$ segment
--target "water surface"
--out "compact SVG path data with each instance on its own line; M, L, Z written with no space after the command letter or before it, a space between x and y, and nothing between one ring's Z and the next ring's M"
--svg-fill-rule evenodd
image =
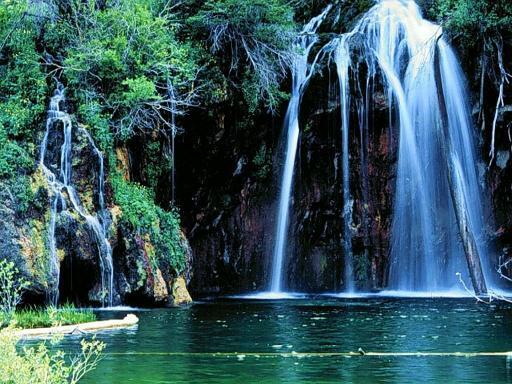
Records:
M381 352L499 352L512 351L512 305L500 303L491 305L476 304L472 299L365 298L351 299L321 297L292 300L259 300L221 299L201 302L185 308L137 311L141 324L135 329L101 333L97 336L108 344L105 356L97 370L88 375L84 383L287 383L306 382L381 383L424 382L453 383L512 382L512 359L505 357L459 357L433 356L421 357L321 356L297 356L293 353L324 353L357 351L361 347L364 351ZM64 339L60 347L70 352L78 349L79 337ZM122 317L127 311L99 311L99 318ZM207 353L228 353L214 356Z

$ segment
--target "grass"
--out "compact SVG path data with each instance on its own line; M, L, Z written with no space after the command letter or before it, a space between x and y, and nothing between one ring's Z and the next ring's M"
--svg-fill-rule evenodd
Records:
M59 308L52 307L42 308L23 309L15 312L11 321L16 327L25 329L47 327L62 325L69 325L95 321L97 316L89 309L79 309L70 304L66 304ZM0 320L0 324L4 322Z

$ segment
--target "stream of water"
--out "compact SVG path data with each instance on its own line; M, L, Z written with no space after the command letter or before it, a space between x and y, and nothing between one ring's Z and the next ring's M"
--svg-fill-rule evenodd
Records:
M296 44L297 53L294 59L292 69L292 92L285 119L285 127L287 131L285 163L282 175L277 218L277 223L273 256L272 273L270 289L271 293L280 293L283 289L283 275L285 256L287 250L288 228L295 162L299 137L299 116L301 100L305 89L314 71L318 55L310 64L309 59L310 52L319 38L314 34L331 8L329 5L322 13L314 18L305 26L297 39Z

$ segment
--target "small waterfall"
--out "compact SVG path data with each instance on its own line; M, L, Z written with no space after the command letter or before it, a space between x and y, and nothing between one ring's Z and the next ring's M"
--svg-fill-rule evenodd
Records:
M448 161L452 164L457 192L469 219L470 230L475 237L479 254L485 258L486 252L484 240L482 202L476 167L477 162L470 115L468 108L463 75L454 53L442 35L441 27L423 19L419 7L411 0L381 0L365 14L352 31L330 42L337 69L340 86L342 116L343 184L345 233L346 287L351 290L351 274L350 229L350 183L348 169L348 137L350 121L349 69L358 77L359 66L366 65L366 92L357 103L361 130L369 130L367 115L371 98L369 83L380 79L390 107L390 126L399 128L397 175L391 241L391 259L389 275L389 288L398 290L429 291L449 289L456 285L456 272L466 271L464 254L448 183L448 176L438 135L442 119L435 76L434 56L437 48L440 58L440 69L447 112L451 151ZM350 57L355 46L364 59L364 64L359 61L351 64Z
M83 206L76 190L72 184L72 150L73 126L70 115L61 109L61 104L65 102L65 90L62 84L58 83L54 94L50 101L45 134L40 149L40 157L39 164L46 178L51 191L50 220L48 231L48 238L50 257L50 269L52 278L53 290L52 302L56 305L59 300L60 261L57 254L55 233L57 216L62 212L71 209L80 215L85 220L95 236L98 250L101 274L102 294L106 296L102 297L103 305L112 305L113 297L113 274L112 251L108 238L108 226L107 213L105 208L104 187L104 164L102 154L96 146L92 138L84 128L78 128L85 136L98 158L99 168L98 198L100 211L97 215L90 215ZM57 175L52 169L46 158L49 137L56 124L62 124L63 141L60 151L60 167Z
M348 40L351 35L347 34L341 37L336 43L334 58L336 65L340 88L342 147L342 175L343 207L343 243L344 259L345 263L344 268L344 281L345 291L349 292L353 292L355 287L353 272L352 245L352 211L353 203L350 192L350 168L349 159L350 99L349 69L351 64Z
M309 55L318 38L315 34L331 7L327 6L322 13L306 24L295 42L297 50L292 66L292 92L284 122L287 132L287 143L285 160L281 183L274 250L273 255L272 276L270 290L275 293L282 292L284 259L286 249L288 234L289 210L292 191L293 178L299 135L299 121L300 103L306 86L314 72L314 68L319 56L317 55L310 65L309 60Z

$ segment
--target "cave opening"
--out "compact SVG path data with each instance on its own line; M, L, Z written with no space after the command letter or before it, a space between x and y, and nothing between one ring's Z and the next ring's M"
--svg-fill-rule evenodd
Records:
M78 307L92 304L92 300L90 294L99 278L99 272L97 266L89 260L80 259L74 255L67 255L61 263L60 268L59 295L59 303L71 303Z

